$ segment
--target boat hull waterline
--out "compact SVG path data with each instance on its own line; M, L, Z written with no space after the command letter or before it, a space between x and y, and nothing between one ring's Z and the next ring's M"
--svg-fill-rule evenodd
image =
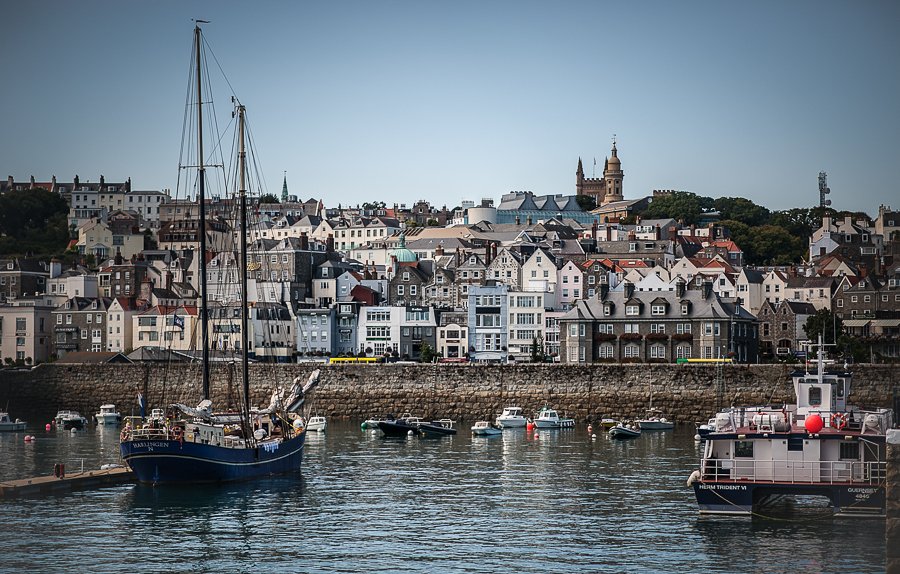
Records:
M272 475L300 471L306 432L280 442L264 442L253 448L231 448L186 441L159 439L141 439L122 442L120 448L122 457L134 472L139 482L153 484L180 484L200 482L225 482L245 480Z
M751 515L766 497L781 495L809 495L826 496L830 501L835 514L850 515L885 516L885 488L879 485L835 484L824 486L820 483L806 485L793 483L773 484L696 481L693 486L701 514Z

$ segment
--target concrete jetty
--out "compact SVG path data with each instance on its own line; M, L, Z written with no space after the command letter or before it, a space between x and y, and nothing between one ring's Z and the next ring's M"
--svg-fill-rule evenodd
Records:
M58 494L74 491L113 485L136 481L134 474L128 467L116 467L107 469L79 471L59 477L52 475L8 481L0 481L0 499Z

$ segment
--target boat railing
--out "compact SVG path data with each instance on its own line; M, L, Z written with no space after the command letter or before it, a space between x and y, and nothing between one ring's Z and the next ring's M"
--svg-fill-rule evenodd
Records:
M171 430L166 427L137 427L139 428L126 429L122 434L129 433L132 440L169 440L174 436Z
M790 483L811 484L844 484L849 483L875 485L884 483L886 475L886 463L873 461L868 462L852 461L813 461L779 460L758 461L752 460L707 458L702 461L702 480L716 481Z

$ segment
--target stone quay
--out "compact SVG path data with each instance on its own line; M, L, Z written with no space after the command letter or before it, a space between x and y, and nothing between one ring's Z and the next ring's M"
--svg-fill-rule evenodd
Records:
M283 365L253 364L250 370L251 405L267 406L272 388L300 376L304 381L315 368L321 369L319 385L309 402L311 410L326 417L360 421L376 415L409 413L428 418L448 417L467 421L491 419L506 406L518 406L534 414L545 404L585 424L607 416L627 418L642 416L651 404L677 423L703 422L723 407L791 403L795 400L789 375L792 365L728 365L618 364L568 365L532 364L506 365L455 364L287 364ZM104 403L114 403L123 415L137 414L137 392L143 393L149 409L179 402L192 406L198 404L202 387L199 366L190 364L58 365L50 363L27 370L0 370L0 404L15 417L35 423L49 421L59 409L73 409L90 418ZM854 365L850 403L866 407L891 407L900 365ZM240 404L240 366L235 364L214 364L211 375L211 398L216 409L223 409Z

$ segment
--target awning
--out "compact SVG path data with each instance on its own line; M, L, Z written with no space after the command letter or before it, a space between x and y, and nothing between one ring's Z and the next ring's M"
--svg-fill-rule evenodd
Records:
M862 327L868 325L873 319L849 319L842 322L844 327Z
M876 319L871 321L872 327L896 327L900 326L900 319Z

